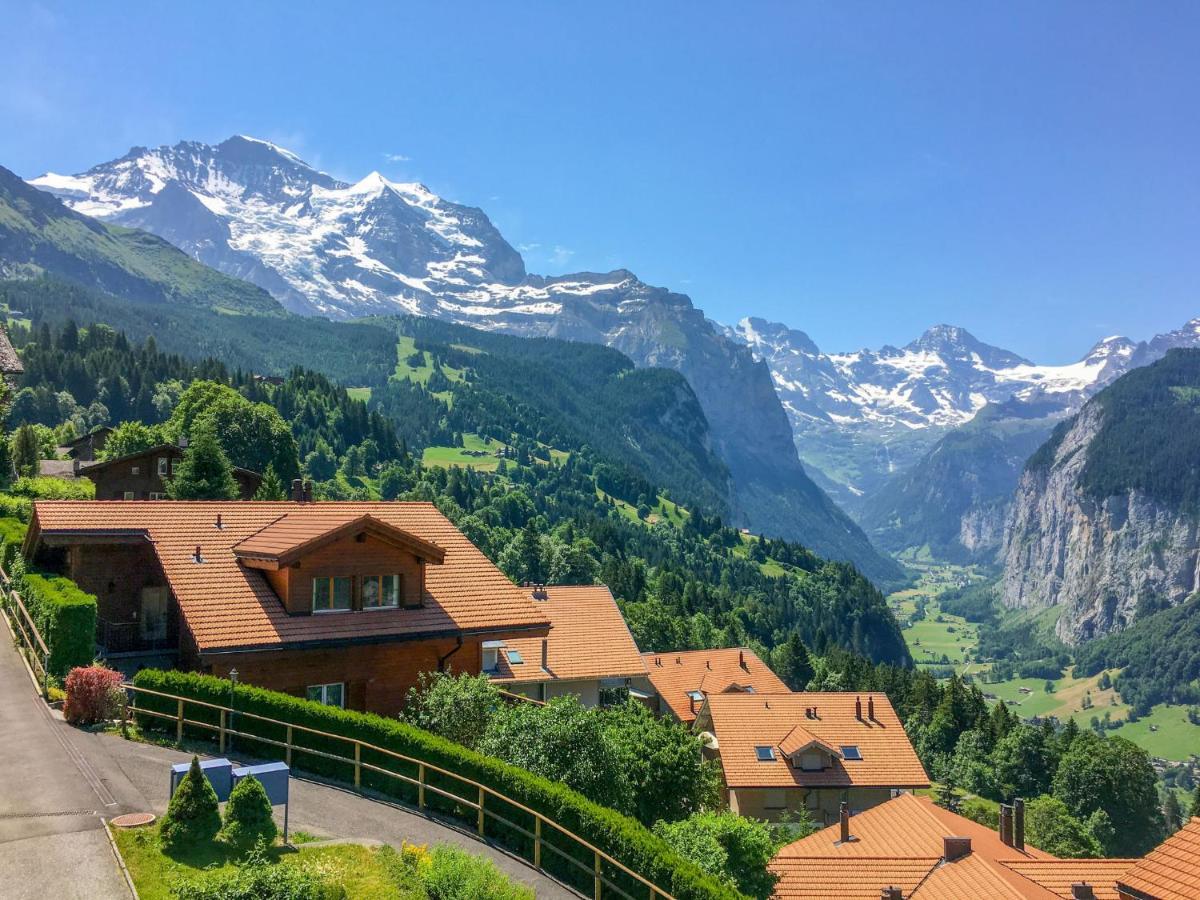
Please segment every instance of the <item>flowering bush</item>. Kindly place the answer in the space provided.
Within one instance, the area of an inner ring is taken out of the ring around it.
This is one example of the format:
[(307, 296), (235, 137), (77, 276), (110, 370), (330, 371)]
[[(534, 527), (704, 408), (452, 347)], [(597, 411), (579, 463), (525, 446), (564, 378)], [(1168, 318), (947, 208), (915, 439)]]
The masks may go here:
[(66, 697), (63, 708), (64, 716), (69, 723), (76, 725), (88, 725), (114, 718), (122, 701), (121, 685), (122, 679), (121, 673), (99, 665), (72, 668), (65, 681)]

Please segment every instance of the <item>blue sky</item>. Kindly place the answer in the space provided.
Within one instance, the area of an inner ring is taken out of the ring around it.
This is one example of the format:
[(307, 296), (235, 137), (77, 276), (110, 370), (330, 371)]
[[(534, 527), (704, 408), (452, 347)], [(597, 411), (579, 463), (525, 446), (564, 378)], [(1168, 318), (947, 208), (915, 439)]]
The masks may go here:
[(75, 172), (139, 146), (250, 133), (282, 143), (336, 176), (354, 180), (375, 169), (396, 180), (420, 180), (448, 198), (483, 207), (538, 273), (629, 267), (647, 281), (686, 292), (712, 316), (728, 322), (751, 313), (802, 327), (826, 350), (904, 343), (935, 322), (962, 324), (984, 339), (1048, 363), (1073, 359), (1104, 334), (1150, 336), (1200, 313), (1200, 3), (847, 3), (563, 2), (83, 4), (0, 1), (7, 59), (0, 67), (0, 164), (29, 177), (47, 170)]

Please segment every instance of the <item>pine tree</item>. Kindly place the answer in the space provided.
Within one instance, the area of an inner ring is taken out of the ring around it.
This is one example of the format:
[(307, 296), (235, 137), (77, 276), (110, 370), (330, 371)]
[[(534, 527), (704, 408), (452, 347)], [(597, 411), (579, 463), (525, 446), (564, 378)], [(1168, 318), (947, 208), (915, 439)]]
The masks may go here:
[(238, 782), (230, 794), (225, 811), (224, 826), (220, 834), (225, 840), (236, 847), (252, 847), (261, 840), (269, 845), (274, 842), (278, 830), (273, 819), (270, 801), (262, 784), (251, 775)]
[(31, 477), (37, 475), (40, 449), (36, 431), (32, 425), (26, 424), (20, 427), (14, 435), (12, 453), (14, 471), (18, 477), (27, 476)]
[(273, 465), (268, 465), (263, 481), (254, 496), (254, 500), (269, 501), (280, 501), (286, 499), (286, 493), (282, 482), (275, 470)]
[(230, 463), (213, 434), (207, 430), (201, 430), (186, 451), (167, 487), (168, 496), (172, 499), (183, 500), (230, 500), (239, 498), (239, 491)]
[(1173, 834), (1183, 826), (1183, 810), (1174, 790), (1168, 789), (1163, 807), (1163, 815), (1168, 834)]
[(807, 649), (797, 633), (793, 631), (779, 652), (779, 663), (778, 667), (782, 678), (791, 689), (797, 691), (803, 691), (814, 676), (814, 671)]
[(1200, 784), (1197, 784), (1192, 797), (1189, 813), (1190, 817), (1200, 817)]
[(194, 756), (189, 770), (176, 789), (160, 826), (160, 836), (165, 849), (172, 851), (191, 848), (214, 840), (221, 827), (218, 800), (213, 788), (201, 771), (198, 757)]

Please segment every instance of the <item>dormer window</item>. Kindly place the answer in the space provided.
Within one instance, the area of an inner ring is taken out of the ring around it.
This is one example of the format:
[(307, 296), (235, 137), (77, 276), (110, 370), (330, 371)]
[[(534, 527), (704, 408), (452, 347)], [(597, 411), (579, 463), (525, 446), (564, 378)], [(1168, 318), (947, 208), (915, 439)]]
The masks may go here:
[(688, 698), (698, 704), (702, 704), (705, 700), (705, 696), (703, 692), (698, 690), (687, 691)]
[(313, 578), (313, 612), (318, 613), (348, 611), (352, 609), (352, 579), (348, 576)]
[(361, 588), (363, 609), (377, 609), (394, 608), (399, 605), (401, 575), (395, 574), (390, 575), (372, 575), (363, 577)]
[(484, 641), (482, 644), (482, 671), (489, 673), (496, 673), (499, 667), (499, 651), (504, 648), (504, 641)]

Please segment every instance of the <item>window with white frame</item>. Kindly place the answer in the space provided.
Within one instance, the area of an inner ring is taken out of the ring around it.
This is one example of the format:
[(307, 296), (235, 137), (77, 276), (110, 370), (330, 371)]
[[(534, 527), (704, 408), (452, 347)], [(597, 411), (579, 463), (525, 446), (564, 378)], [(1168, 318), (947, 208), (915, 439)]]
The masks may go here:
[(361, 586), (362, 609), (371, 609), (396, 608), (399, 604), (401, 576), (397, 574), (389, 575), (371, 575), (362, 577)]
[(131, 475), (140, 475), (140, 467), (135, 465), (136, 466), (131, 466)]
[(170, 473), (169, 470), (169, 458), (165, 457), (157, 457), (157, 469), (159, 477), (168, 477)]
[(499, 667), (499, 652), (505, 646), (503, 641), (484, 641), (482, 644), (482, 669), (484, 672), (493, 673), (497, 671)]
[(307, 690), (307, 699), (327, 705), (339, 707), (345, 707), (345, 688), (344, 683), (327, 683), (329, 684), (308, 685)]
[(149, 492), (149, 500), (163, 500), (167, 499), (166, 493), (160, 492)]
[(124, 491), (123, 494), (123, 499), (127, 501), (135, 499), (135, 492), (131, 491)]
[(350, 576), (334, 576), (313, 578), (313, 613), (348, 611), (352, 609), (352, 582)]

